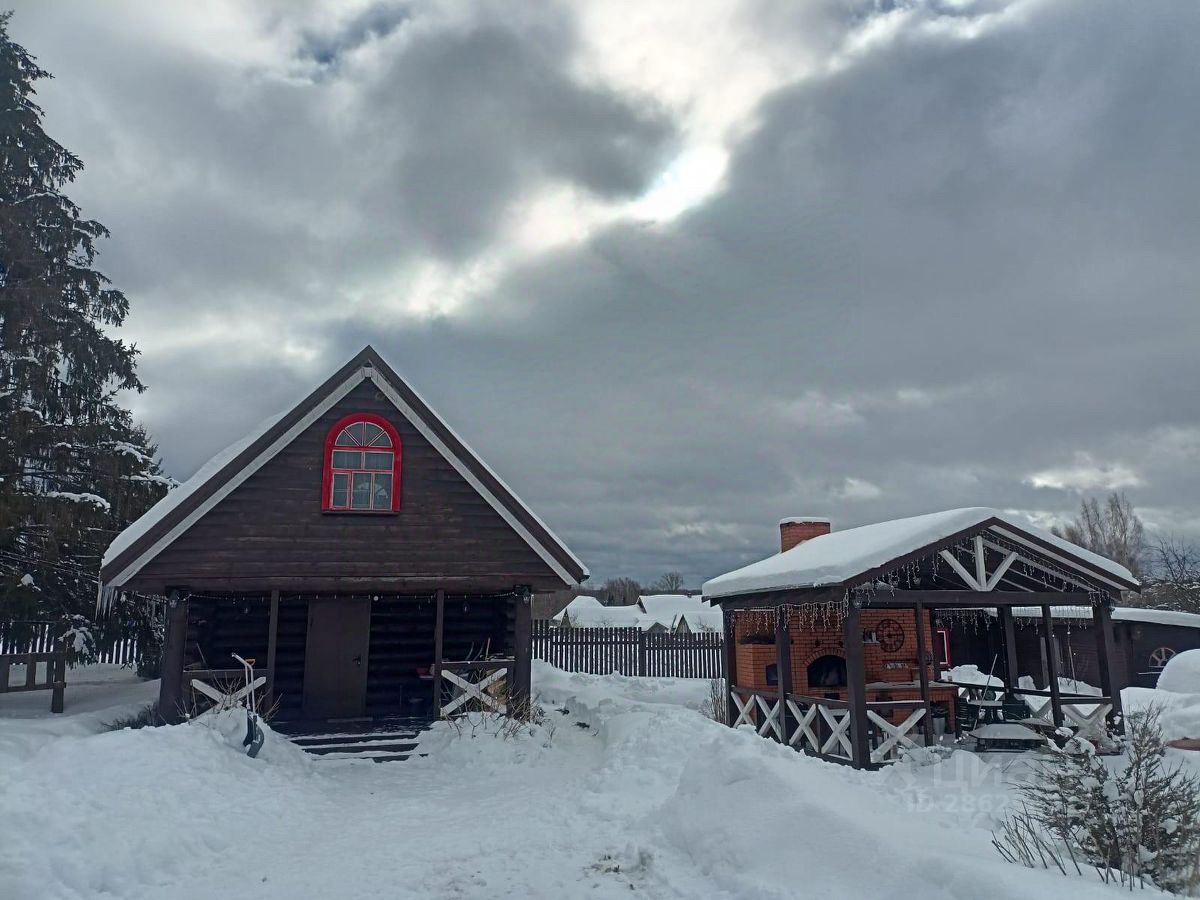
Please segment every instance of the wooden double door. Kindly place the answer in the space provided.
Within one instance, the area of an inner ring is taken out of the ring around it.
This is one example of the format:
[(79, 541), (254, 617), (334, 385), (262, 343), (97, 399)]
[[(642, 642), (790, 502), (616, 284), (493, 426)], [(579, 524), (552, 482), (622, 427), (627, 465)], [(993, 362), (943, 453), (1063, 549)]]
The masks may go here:
[(371, 601), (367, 598), (314, 600), (309, 603), (304, 673), (302, 713), (305, 719), (341, 719), (365, 716), (371, 613)]

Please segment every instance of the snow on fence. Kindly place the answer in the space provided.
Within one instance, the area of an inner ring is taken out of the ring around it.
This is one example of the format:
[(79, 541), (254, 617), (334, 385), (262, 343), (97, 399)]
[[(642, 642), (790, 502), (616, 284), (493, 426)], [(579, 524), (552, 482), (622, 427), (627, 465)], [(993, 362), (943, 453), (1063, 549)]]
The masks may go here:
[[(56, 650), (55, 641), (65, 629), (61, 625), (46, 621), (22, 622), (0, 623), (0, 655), (39, 653), (48, 653)], [(131, 636), (115, 639), (111, 644), (99, 648), (97, 662), (115, 664), (133, 664), (137, 657), (137, 640)]]
[(558, 628), (549, 620), (534, 620), (532, 632), (533, 656), (567, 671), (597, 674), (617, 673), (632, 676), (678, 677), (711, 679), (723, 677), (724, 646), (722, 633), (716, 632), (677, 633), (645, 632), (637, 627), (600, 627)]

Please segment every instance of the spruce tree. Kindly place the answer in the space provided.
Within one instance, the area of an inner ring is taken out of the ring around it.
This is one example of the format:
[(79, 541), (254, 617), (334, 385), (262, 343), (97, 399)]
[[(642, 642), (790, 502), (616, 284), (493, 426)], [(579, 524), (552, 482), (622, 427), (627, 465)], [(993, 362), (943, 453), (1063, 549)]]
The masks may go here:
[(92, 633), (100, 558), (113, 536), (165, 493), (169, 484), (156, 463), (154, 446), (118, 402), (118, 392), (143, 390), (135, 369), (136, 348), (111, 335), (127, 315), (128, 301), (94, 266), (97, 240), (108, 235), (101, 223), (86, 219), (62, 191), (83, 168), (80, 160), (42, 131), (42, 109), (34, 102), (35, 82), (51, 76), (7, 33), (11, 13), (0, 14), (0, 622), (46, 620)]

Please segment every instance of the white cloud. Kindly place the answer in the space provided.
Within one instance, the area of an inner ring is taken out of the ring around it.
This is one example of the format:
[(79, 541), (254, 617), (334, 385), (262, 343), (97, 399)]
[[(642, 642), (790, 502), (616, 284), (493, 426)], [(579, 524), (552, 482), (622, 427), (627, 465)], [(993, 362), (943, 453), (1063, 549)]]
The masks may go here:
[(850, 501), (874, 499), (883, 496), (883, 490), (875, 484), (867, 480), (854, 477), (846, 477), (832, 492), (836, 498)]
[(1097, 490), (1108, 491), (1143, 485), (1143, 479), (1134, 469), (1120, 462), (1100, 462), (1084, 451), (1076, 454), (1073, 464), (1047, 469), (1028, 475), (1025, 482), (1036, 488), (1046, 488), (1069, 491), (1084, 492)]

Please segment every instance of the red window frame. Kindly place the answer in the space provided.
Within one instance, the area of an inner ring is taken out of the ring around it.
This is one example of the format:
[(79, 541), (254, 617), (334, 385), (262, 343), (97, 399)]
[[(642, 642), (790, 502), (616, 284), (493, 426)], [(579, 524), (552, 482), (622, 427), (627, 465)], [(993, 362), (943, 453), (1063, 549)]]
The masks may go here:
[[(393, 513), (399, 510), (400, 500), (402, 444), (396, 429), (383, 417), (368, 413), (358, 413), (344, 416), (331, 428), (326, 437), (323, 467), (322, 496), (322, 508), (324, 512), (356, 514), (370, 514)], [(393, 464), (390, 472), (392, 479), (391, 507), (383, 509), (369, 509), (333, 506), (334, 473), (350, 473), (349, 497), (353, 497), (353, 472), (385, 473), (389, 470), (333, 468), (333, 455), (335, 450), (362, 451), (368, 448), (351, 445), (337, 445), (337, 439), (345, 429), (356, 423), (369, 423), (377, 426), (385, 432), (393, 444), (390, 448), (378, 448), (377, 452), (392, 452)]]

